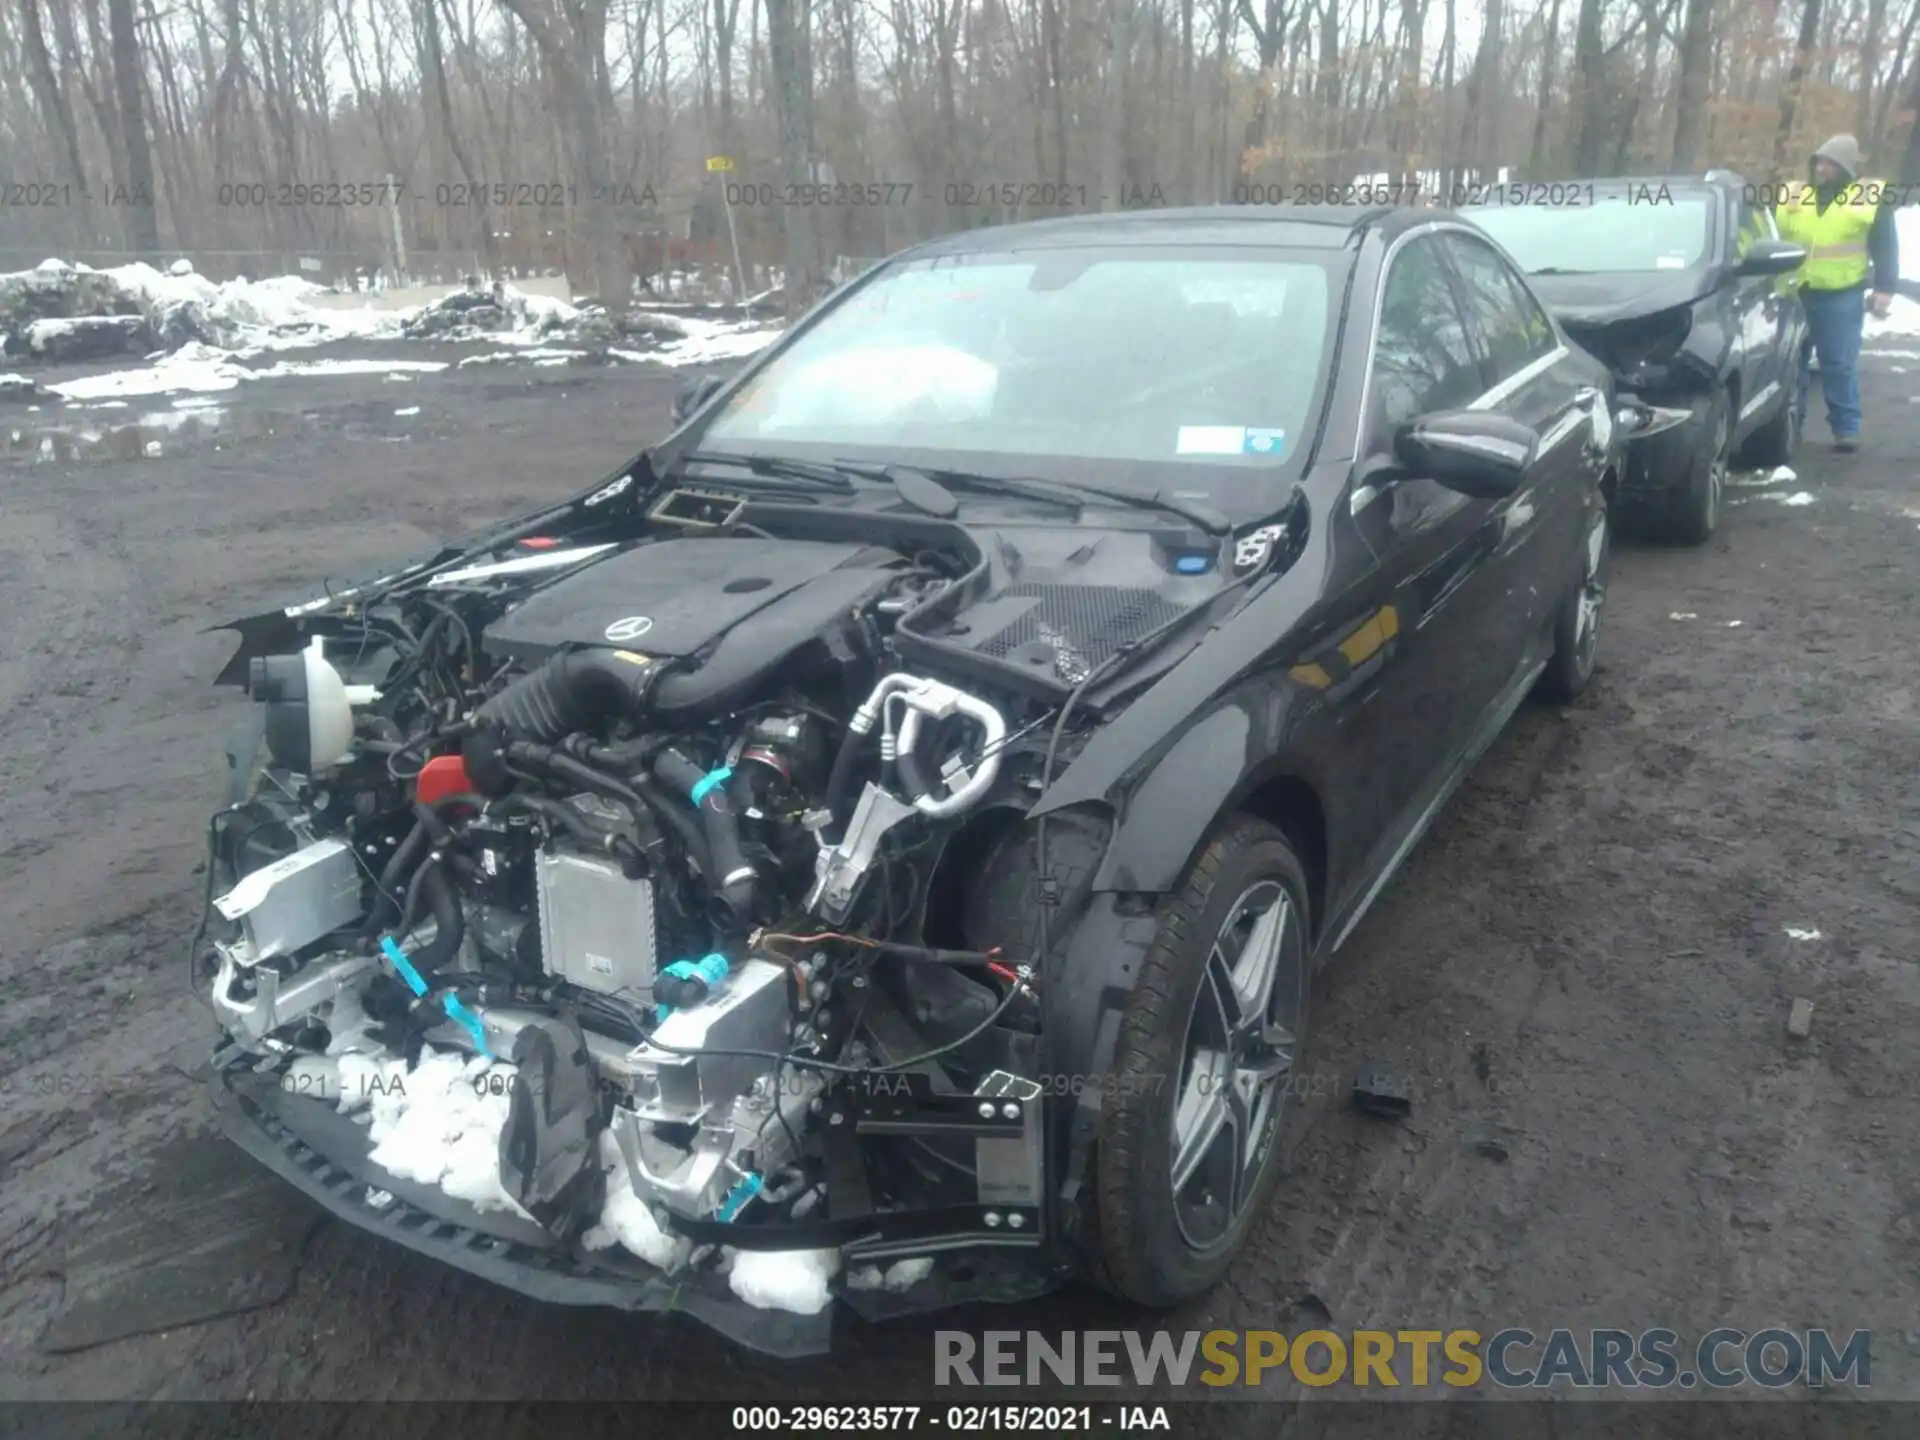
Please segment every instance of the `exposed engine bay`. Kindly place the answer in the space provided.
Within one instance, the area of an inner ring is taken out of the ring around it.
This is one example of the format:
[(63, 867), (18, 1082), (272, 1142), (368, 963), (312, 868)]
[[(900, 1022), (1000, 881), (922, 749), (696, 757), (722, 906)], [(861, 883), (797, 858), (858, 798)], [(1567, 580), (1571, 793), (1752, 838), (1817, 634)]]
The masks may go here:
[[(1027, 922), (1003, 897), (1030, 893), (1035, 865), (1023, 816), (1084, 725), (1125, 702), (1127, 677), (1286, 546), (1284, 525), (1247, 541), (1199, 540), (1176, 523), (1105, 531), (1035, 526), (1028, 547), (944, 521), (771, 503), (681, 489), (649, 508), (583, 507), (375, 585), (286, 611), (267, 654), (257, 631), (237, 656), (263, 752), (233, 762), (252, 781), (210, 827), (209, 911), (195, 949), (196, 982), (226, 1033), (225, 1065), (278, 1088), (280, 1118), (297, 1129), (322, 1108), (363, 1128), (369, 1171), (304, 1130), (306, 1149), (388, 1193), (396, 1174), (494, 1217), (511, 1236), (635, 1257), (666, 1272), (732, 1266), (734, 1292), (754, 1304), (809, 1313), (840, 1265), (910, 1285), (947, 1249), (1038, 1245), (1046, 1221), (1042, 981)], [(797, 1250), (823, 1256), (814, 1289), (752, 1273), (758, 1257)]]

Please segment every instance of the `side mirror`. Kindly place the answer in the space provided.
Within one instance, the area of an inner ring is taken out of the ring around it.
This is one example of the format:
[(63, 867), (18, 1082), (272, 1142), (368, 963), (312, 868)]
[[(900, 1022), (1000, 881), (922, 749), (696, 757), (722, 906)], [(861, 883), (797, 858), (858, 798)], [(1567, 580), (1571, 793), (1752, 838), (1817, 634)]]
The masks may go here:
[(1743, 277), (1761, 277), (1782, 275), (1798, 269), (1808, 257), (1808, 248), (1793, 242), (1777, 240), (1761, 240), (1753, 243), (1735, 266), (1736, 274)]
[(694, 379), (685, 384), (673, 403), (672, 418), (675, 424), (681, 424), (696, 413), (727, 383), (728, 377), (724, 375), (706, 375)]
[(1539, 436), (1533, 429), (1502, 415), (1478, 410), (1440, 411), (1420, 418), (1403, 427), (1395, 437), (1394, 451), (1399, 464), (1411, 475), (1427, 479), (1472, 498), (1502, 499), (1520, 489), (1538, 452)]

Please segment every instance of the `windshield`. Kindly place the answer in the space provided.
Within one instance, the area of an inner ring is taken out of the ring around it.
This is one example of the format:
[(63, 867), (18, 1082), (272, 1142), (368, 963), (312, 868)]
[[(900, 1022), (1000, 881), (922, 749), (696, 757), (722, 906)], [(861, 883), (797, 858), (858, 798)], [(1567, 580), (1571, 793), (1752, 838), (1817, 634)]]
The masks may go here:
[(1708, 246), (1708, 206), (1706, 197), (1679, 195), (1654, 200), (1601, 195), (1592, 205), (1568, 208), (1510, 205), (1480, 205), (1463, 212), (1504, 247), (1522, 268), (1531, 273), (1630, 273), (1687, 269), (1702, 262)]
[(1300, 252), (1200, 251), (1103, 246), (906, 260), (889, 266), (822, 316), (722, 407), (694, 441), (698, 448), (818, 458), (891, 458), (907, 463), (1113, 484), (1149, 490), (1166, 486), (1219, 501), (1254, 500), (1279, 465), (1294, 460), (1319, 403), (1343, 256)]

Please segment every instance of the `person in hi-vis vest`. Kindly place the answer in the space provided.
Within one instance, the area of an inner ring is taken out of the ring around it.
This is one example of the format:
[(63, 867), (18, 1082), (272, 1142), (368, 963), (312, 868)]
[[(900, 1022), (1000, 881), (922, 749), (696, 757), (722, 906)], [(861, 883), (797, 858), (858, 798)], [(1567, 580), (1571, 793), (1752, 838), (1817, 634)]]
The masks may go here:
[(1803, 431), (1809, 400), (1811, 354), (1816, 353), (1836, 450), (1857, 450), (1861, 420), (1857, 362), (1867, 307), (1879, 318), (1887, 316), (1898, 277), (1898, 241), (1894, 221), (1895, 187), (1861, 175), (1860, 146), (1853, 135), (1834, 136), (1813, 153), (1810, 184), (1792, 186), (1775, 211), (1780, 237), (1808, 247), (1808, 259), (1792, 278), (1808, 322), (1808, 340), (1799, 361), (1797, 408)]

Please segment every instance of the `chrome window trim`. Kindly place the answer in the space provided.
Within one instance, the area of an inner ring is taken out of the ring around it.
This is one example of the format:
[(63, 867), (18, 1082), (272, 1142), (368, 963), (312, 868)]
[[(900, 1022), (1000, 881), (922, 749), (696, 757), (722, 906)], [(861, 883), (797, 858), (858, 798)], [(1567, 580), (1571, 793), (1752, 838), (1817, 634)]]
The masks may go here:
[[(1356, 463), (1365, 458), (1367, 423), (1371, 403), (1373, 371), (1379, 332), (1383, 321), (1385, 292), (1391, 269), (1400, 251), (1416, 239), (1453, 232), (1461, 234), (1499, 252), (1477, 229), (1457, 221), (1435, 220), (1414, 227), (1390, 242), (1382, 258), (1367, 342), (1363, 386), (1360, 396), (1353, 451)], [(1558, 320), (1543, 306), (1540, 307), (1555, 335), (1555, 348), (1476, 397), (1462, 409), (1487, 410), (1526, 387), (1571, 354)], [(1351, 490), (1348, 511), (1357, 515), (1384, 492), (1382, 488), (1367, 483)]]
[[(1366, 431), (1373, 390), (1372, 381), (1379, 333), (1383, 321), (1385, 293), (1392, 266), (1401, 250), (1417, 239), (1455, 232), (1493, 248), (1477, 229), (1456, 220), (1434, 220), (1413, 227), (1391, 242), (1382, 258), (1368, 335), (1363, 386), (1360, 396), (1353, 449), (1356, 460), (1365, 459)], [(1555, 349), (1503, 380), (1462, 408), (1484, 409), (1501, 402), (1571, 354), (1557, 320), (1542, 306), (1556, 338)]]

